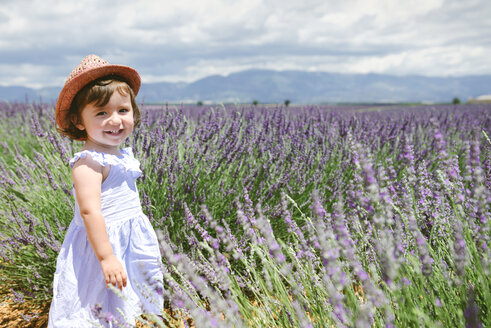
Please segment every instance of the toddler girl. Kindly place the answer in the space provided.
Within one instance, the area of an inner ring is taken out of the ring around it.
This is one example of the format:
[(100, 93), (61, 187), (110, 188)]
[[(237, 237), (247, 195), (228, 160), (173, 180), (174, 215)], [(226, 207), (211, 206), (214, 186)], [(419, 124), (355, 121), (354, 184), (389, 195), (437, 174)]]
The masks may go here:
[[(132, 132), (135, 125), (139, 124), (140, 114), (135, 98), (141, 84), (139, 75), (132, 67), (113, 65), (94, 55), (89, 55), (71, 72), (59, 96), (56, 106), (56, 122), (61, 133), (73, 139), (84, 141), (84, 147), (68, 162), (72, 168), (73, 188), (75, 199), (75, 212), (58, 256), (53, 286), (53, 298), (50, 310), (48, 327), (92, 327), (92, 324), (109, 325), (103, 318), (106, 312), (111, 314), (120, 322), (133, 322), (141, 312), (159, 314), (163, 307), (162, 290), (161, 256), (156, 235), (148, 219), (142, 211), (135, 181), (141, 174), (139, 161), (134, 158), (131, 148), (118, 148)], [(118, 296), (109, 284), (120, 290), (122, 295)]]

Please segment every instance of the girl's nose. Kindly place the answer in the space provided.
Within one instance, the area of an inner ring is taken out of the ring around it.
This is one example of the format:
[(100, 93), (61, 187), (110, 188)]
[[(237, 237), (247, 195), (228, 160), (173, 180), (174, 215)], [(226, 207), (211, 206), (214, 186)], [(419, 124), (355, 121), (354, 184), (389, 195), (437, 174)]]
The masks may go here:
[(119, 124), (121, 123), (121, 119), (118, 114), (119, 113), (113, 113), (109, 118), (109, 123), (114, 124)]

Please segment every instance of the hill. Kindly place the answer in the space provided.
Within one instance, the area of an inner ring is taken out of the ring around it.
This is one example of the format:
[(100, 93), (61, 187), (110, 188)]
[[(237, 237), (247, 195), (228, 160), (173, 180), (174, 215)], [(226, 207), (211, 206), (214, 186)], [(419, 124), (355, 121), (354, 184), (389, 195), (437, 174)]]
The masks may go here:
[[(329, 103), (390, 102), (449, 102), (456, 96), (463, 101), (491, 93), (491, 75), (450, 77), (399, 76), (380, 74), (346, 74), (319, 72), (256, 70), (247, 70), (226, 76), (214, 75), (189, 83), (172, 83), (168, 82), (154, 83), (144, 83), (138, 96), (138, 100), (147, 103), (178, 102), (187, 102), (194, 103), (198, 101), (219, 102), (248, 103), (256, 100), (262, 103), (273, 103), (282, 102), (287, 99), (294, 103)], [(31, 89), (23, 87), (0, 87), (0, 99), (10, 101), (24, 101), (27, 97), (32, 100), (41, 98), (46, 101), (55, 101), (61, 88), (55, 88)]]

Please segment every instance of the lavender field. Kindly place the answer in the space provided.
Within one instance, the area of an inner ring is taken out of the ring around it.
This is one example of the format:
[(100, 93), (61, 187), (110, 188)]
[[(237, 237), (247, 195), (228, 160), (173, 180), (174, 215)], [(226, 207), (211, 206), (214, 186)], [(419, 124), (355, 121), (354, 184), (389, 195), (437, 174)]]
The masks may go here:
[[(127, 142), (141, 162), (144, 173), (138, 180), (143, 209), (158, 232), (163, 258), (165, 289), (149, 292), (165, 294), (166, 306), (162, 320), (154, 318), (141, 319), (154, 326), (239, 327), (491, 327), (490, 229), (491, 191), (491, 105), (386, 106), (378, 108), (366, 106), (304, 106), (300, 107), (236, 105), (209, 107), (144, 107), (142, 123)], [(53, 104), (2, 104), (0, 109), (0, 276), (3, 294), (13, 295), (16, 302), (49, 303), (56, 257), (73, 212), (69, 159), (82, 145), (59, 136), (54, 130)], [(24, 313), (25, 320), (45, 314)], [(113, 320), (110, 313), (98, 313), (107, 320)]]

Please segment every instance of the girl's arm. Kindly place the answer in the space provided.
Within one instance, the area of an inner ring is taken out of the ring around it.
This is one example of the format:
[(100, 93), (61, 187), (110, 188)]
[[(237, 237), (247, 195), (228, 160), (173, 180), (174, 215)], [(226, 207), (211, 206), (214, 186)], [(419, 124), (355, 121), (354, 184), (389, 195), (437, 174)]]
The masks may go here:
[(83, 218), (89, 243), (90, 243), (95, 254), (100, 263), (106, 284), (110, 283), (122, 290), (122, 287), (126, 287), (127, 281), (127, 276), (123, 267), (113, 253), (108, 237), (104, 219), (101, 210), (101, 186), (103, 178), (102, 170), (102, 166), (88, 156), (78, 160), (73, 167), (72, 174), (76, 196), (82, 218)]

